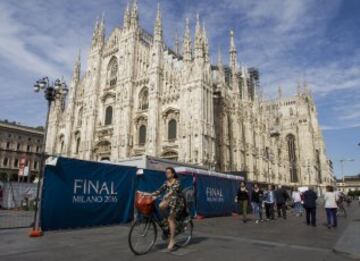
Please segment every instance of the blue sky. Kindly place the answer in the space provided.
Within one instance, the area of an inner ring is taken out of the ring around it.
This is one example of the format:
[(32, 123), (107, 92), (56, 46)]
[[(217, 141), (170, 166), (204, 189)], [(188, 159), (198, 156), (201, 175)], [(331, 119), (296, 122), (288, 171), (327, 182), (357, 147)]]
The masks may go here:
[[(272, 97), (280, 85), (286, 95), (293, 95), (298, 81), (306, 80), (311, 88), (316, 102), (329, 157), (334, 161), (336, 175), (340, 175), (338, 160), (342, 158), (351, 158), (357, 160), (344, 166), (346, 174), (356, 174), (360, 172), (360, 127), (360, 0), (304, 0), (300, 1), (286, 0), (224, 0), (220, 1), (208, 0), (160, 0), (166, 43), (173, 47), (176, 29), (182, 37), (185, 17), (189, 16), (193, 27), (196, 13), (200, 14), (201, 19), (205, 22), (208, 32), (212, 61), (215, 62), (218, 48), (222, 51), (223, 60), (228, 61), (229, 30), (234, 29), (239, 62), (245, 65), (259, 67), (261, 74), (261, 83), (266, 95)], [(41, 95), (32, 93), (33, 82), (44, 75), (69, 79), (77, 51), (81, 49), (83, 65), (85, 62), (96, 17), (105, 13), (107, 35), (118, 25), (122, 23), (124, 8), (128, 1), (119, 0), (0, 0), (0, 119), (7, 119), (34, 126), (43, 124), (45, 115), (45, 102)], [(140, 22), (148, 31), (152, 32), (157, 0), (139, 0)]]

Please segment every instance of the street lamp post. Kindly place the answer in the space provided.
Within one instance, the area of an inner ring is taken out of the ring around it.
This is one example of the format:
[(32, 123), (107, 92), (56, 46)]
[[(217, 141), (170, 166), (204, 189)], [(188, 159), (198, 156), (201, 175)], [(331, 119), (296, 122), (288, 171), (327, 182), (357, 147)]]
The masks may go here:
[(35, 82), (34, 87), (34, 91), (37, 93), (41, 91), (44, 91), (44, 96), (47, 101), (47, 111), (46, 122), (44, 132), (44, 136), (42, 144), (42, 150), (40, 162), (40, 170), (38, 178), (37, 193), (33, 229), (30, 236), (41, 236), (40, 225), (40, 213), (39, 215), (41, 192), (42, 184), (42, 180), (45, 168), (45, 162), (46, 154), (45, 150), (47, 135), (49, 119), (50, 110), (52, 102), (58, 99), (65, 98), (68, 92), (67, 86), (65, 82), (57, 78), (52, 84), (47, 76)]
[(345, 189), (345, 183), (344, 168), (344, 163), (347, 162), (352, 162), (355, 160), (353, 159), (343, 159), (339, 160), (339, 161), (341, 165), (341, 170), (342, 180), (343, 192)]
[(353, 159), (342, 159), (340, 160), (339, 160), (341, 164), (341, 169), (342, 181), (344, 184), (344, 163), (347, 162), (352, 162), (355, 160)]

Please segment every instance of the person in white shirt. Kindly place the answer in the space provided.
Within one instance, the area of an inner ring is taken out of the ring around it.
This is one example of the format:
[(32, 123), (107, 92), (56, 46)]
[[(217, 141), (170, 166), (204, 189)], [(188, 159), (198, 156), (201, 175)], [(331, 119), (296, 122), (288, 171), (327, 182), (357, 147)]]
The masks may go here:
[(336, 216), (337, 210), (337, 205), (338, 195), (335, 191), (334, 193), (334, 188), (331, 186), (327, 186), (326, 188), (326, 192), (324, 193), (325, 207), (327, 218), (327, 225), (330, 230), (331, 227), (336, 228), (337, 226), (337, 214)]
[(292, 193), (292, 199), (294, 203), (294, 208), (296, 216), (301, 216), (302, 214), (301, 196), (301, 195), (299, 191), (298, 191), (296, 187), (295, 187)]

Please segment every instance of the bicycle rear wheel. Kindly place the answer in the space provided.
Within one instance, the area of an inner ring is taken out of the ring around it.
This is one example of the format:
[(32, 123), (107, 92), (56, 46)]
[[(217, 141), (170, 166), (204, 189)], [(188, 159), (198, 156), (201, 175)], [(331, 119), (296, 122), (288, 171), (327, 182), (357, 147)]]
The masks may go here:
[(346, 219), (347, 217), (347, 213), (345, 207), (342, 207), (343, 214)]
[(157, 228), (155, 222), (150, 218), (141, 220), (135, 221), (131, 227), (129, 234), (128, 239), (129, 246), (132, 252), (136, 255), (143, 255), (147, 253), (151, 250), (155, 243), (157, 238)]
[(177, 235), (176, 235), (175, 239), (176, 241), (176, 245), (179, 247), (184, 247), (187, 245), (188, 245), (192, 238), (193, 227), (193, 223), (190, 217), (189, 217), (185, 219), (183, 224), (183, 228), (182, 232)]

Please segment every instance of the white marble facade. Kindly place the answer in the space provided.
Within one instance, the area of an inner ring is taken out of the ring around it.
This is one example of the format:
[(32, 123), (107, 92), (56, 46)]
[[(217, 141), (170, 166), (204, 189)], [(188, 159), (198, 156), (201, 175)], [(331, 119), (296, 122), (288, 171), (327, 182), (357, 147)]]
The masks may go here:
[(233, 171), (248, 170), (250, 180), (280, 184), (316, 185), (320, 183), (324, 185), (333, 182), (331, 175), (315, 107), (310, 91), (306, 86), (299, 86), (297, 96), (284, 99), (279, 91), (278, 99), (266, 102), (261, 95), (258, 70), (238, 65), (234, 33), (230, 32), (229, 65), (224, 65), (219, 54), (217, 64), (210, 64), (209, 45), (205, 27), (201, 25), (198, 17), (196, 23), (194, 40), (190, 34), (189, 21), (186, 20), (181, 53), (178, 39), (173, 50), (167, 47), (163, 40), (161, 12), (158, 8), (153, 34), (148, 33), (139, 26), (138, 7), (135, 1), (125, 12), (123, 25), (115, 28), (106, 40), (104, 19), (96, 22), (88, 58), (88, 64), (84, 74), (80, 73), (80, 56), (76, 62), (74, 68), (67, 102), (59, 101), (52, 106), (46, 148), (49, 153), (90, 160), (109, 160), (114, 161), (144, 154), (204, 166), (222, 171)]

